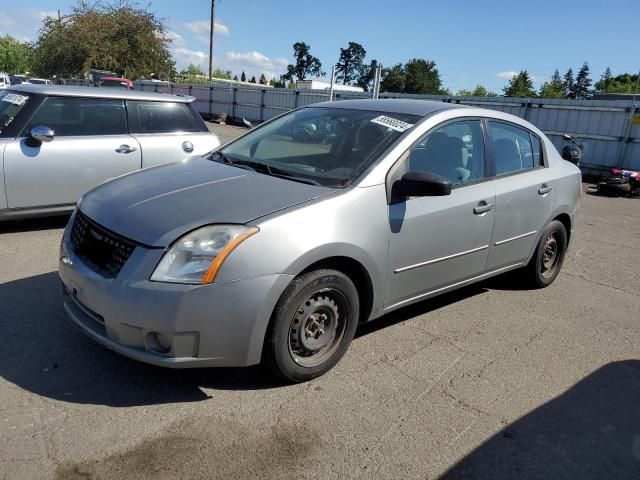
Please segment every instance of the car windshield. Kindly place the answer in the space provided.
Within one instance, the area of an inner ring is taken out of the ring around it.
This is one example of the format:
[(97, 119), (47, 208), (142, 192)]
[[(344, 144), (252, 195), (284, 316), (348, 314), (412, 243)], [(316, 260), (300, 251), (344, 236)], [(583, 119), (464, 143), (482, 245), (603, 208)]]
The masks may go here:
[(33, 78), (29, 79), (29, 82), (33, 84), (46, 84), (46, 80), (42, 79), (38, 79)]
[(419, 116), (375, 111), (322, 107), (308, 107), (285, 115), (254, 131), (250, 132), (225, 148), (210, 155), (211, 160), (232, 164), (267, 174), (320, 185), (339, 188), (350, 184), (408, 129), (419, 120)]
[(19, 112), (22, 110), (29, 99), (29, 96), (22, 93), (16, 93), (8, 90), (0, 91), (0, 132), (10, 125)]

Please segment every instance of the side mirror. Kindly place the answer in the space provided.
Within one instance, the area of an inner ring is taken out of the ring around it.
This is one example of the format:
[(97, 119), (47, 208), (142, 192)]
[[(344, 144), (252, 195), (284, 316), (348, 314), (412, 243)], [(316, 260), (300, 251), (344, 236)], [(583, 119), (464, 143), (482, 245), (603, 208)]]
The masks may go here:
[(40, 143), (49, 143), (54, 139), (55, 135), (54, 131), (50, 128), (45, 126), (34, 126), (30, 132), (30, 138)]
[(392, 197), (397, 199), (400, 198), (429, 196), (445, 196), (451, 194), (452, 184), (450, 180), (439, 175), (430, 173), (414, 171), (409, 171), (403, 175), (401, 179), (395, 181), (392, 187)]

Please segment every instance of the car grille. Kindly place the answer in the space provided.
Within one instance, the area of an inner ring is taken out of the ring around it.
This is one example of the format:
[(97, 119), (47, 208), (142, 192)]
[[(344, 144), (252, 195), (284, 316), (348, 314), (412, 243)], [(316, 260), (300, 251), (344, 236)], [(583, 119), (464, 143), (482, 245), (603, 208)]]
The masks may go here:
[(127, 261), (136, 246), (136, 243), (115, 234), (97, 224), (77, 210), (70, 238), (73, 252), (91, 268), (98, 273), (107, 278), (115, 278)]

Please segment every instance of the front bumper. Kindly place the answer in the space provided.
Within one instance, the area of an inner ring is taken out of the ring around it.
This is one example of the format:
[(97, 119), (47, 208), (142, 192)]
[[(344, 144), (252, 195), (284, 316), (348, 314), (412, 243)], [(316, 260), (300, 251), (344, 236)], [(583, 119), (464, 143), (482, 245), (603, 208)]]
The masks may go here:
[[(63, 285), (64, 308), (72, 323), (87, 335), (106, 347), (133, 359), (152, 364), (174, 368), (228, 366), (246, 366), (259, 363), (265, 334), (271, 314), (279, 297), (291, 280), (292, 276), (276, 274), (207, 285), (187, 285), (152, 282), (147, 280), (163, 252), (159, 250), (137, 247), (116, 278), (108, 280), (92, 270), (72, 253), (65, 233), (58, 273)], [(156, 340), (159, 336), (164, 340), (160, 346)]]

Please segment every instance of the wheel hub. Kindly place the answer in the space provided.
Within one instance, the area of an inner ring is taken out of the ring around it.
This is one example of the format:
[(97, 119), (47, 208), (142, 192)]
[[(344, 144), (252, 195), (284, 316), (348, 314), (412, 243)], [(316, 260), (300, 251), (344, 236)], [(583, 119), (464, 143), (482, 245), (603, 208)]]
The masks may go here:
[(344, 331), (339, 304), (341, 304), (339, 296), (334, 299), (331, 291), (316, 293), (300, 305), (290, 325), (289, 332), (289, 351), (296, 362), (306, 366), (312, 366), (321, 362), (325, 356), (329, 355), (339, 342)]
[(542, 253), (541, 266), (541, 273), (544, 275), (550, 275), (552, 274), (558, 259), (558, 242), (555, 235), (553, 234), (547, 237), (544, 244)]

